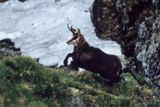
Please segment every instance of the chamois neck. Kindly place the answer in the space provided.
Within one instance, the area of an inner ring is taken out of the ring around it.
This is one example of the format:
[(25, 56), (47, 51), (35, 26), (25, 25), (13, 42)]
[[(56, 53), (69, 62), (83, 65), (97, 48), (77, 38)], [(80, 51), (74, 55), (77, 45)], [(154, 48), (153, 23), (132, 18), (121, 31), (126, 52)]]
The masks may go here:
[(85, 41), (82, 42), (76, 46), (75, 47), (76, 51), (81, 51), (87, 48), (88, 46), (89, 48), (89, 44)]

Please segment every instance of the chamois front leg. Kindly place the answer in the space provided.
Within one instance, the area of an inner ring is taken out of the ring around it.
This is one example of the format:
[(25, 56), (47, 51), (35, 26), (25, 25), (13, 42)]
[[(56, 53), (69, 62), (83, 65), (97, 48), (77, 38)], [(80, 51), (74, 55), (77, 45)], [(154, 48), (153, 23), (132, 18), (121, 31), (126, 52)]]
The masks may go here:
[(71, 61), (71, 64), (69, 65), (70, 69), (77, 71), (78, 71), (78, 67), (76, 63), (74, 62), (76, 61)]
[(67, 66), (68, 65), (68, 61), (69, 57), (72, 57), (74, 55), (71, 53), (69, 53), (64, 60), (64, 63), (63, 61), (64, 66)]

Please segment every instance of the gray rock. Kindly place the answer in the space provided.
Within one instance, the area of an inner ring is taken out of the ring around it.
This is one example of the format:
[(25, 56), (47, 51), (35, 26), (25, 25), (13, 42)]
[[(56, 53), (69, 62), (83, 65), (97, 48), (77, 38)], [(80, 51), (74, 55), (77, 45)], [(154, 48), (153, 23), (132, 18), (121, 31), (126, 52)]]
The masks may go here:
[(13, 42), (9, 39), (2, 39), (4, 40), (0, 40), (0, 57), (10, 56), (19, 55), (21, 54), (20, 48), (17, 48), (15, 47)]

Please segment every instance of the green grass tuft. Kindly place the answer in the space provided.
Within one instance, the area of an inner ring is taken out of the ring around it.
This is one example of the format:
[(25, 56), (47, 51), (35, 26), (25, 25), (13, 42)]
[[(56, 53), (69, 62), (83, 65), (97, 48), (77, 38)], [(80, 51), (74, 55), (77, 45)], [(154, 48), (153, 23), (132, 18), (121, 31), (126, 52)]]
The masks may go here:
[(0, 60), (0, 105), (7, 107), (16, 107), (14, 106), (21, 107), (76, 107), (80, 106), (95, 107), (140, 107), (146, 105), (154, 107), (160, 106), (159, 100), (155, 97), (152, 89), (146, 85), (140, 86), (134, 79), (131, 75), (127, 73), (122, 75), (122, 81), (118, 83), (111, 87), (105, 85), (105, 82), (99, 75), (88, 72), (80, 72), (72, 71), (68, 72), (61, 69), (56, 69), (47, 68), (39, 64), (34, 60), (28, 57), (18, 56), (13, 57), (7, 57)]

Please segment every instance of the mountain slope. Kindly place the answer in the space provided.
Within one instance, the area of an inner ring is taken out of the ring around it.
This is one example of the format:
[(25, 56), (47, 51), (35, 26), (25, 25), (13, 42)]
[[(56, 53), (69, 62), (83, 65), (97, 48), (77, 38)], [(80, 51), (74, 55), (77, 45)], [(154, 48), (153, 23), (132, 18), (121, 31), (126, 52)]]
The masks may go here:
[(154, 95), (153, 90), (145, 84), (141, 86), (137, 84), (137, 83), (130, 74), (123, 74), (122, 76), (123, 80), (111, 87), (106, 86), (104, 81), (101, 77), (96, 74), (91, 73), (87, 72), (79, 72), (73, 71), (67, 72), (62, 69), (54, 68), (55, 69), (47, 68), (43, 67), (45, 66), (40, 65), (32, 59), (28, 57), (17, 56), (13, 57), (7, 57), (0, 60), (0, 105), (7, 107), (15, 106), (24, 107), (24, 106), (29, 107), (39, 107), (37, 106), (44, 107), (132, 107), (149, 106), (156, 107), (160, 106), (158, 99)]

